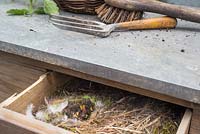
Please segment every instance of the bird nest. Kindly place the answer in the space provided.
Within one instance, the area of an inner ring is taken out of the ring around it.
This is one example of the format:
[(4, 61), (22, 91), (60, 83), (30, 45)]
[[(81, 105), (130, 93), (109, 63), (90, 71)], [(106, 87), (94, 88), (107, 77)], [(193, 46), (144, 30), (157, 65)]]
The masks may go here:
[(61, 10), (68, 11), (76, 13), (81, 13), (96, 14), (95, 9), (104, 3), (104, 1), (102, 0), (53, 0), (57, 3)]
[(178, 106), (146, 97), (138, 95), (128, 92), (117, 89), (83, 80), (73, 81), (69, 84), (69, 83), (60, 88), (53, 94), (51, 96), (44, 99), (45, 103), (38, 108), (33, 110), (33, 106), (29, 105), (26, 112), (27, 116), (32, 116), (37, 119), (71, 131), (75, 133), (82, 134), (92, 134), (96, 133), (103, 134), (114, 134), (118, 133), (135, 134), (175, 134), (181, 120), (183, 113), (183, 108)]

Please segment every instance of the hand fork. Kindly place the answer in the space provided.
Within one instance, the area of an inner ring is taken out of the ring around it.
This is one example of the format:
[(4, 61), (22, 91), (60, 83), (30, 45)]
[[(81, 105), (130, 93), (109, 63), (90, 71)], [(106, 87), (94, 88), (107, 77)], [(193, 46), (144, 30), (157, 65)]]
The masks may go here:
[(133, 21), (129, 22), (118, 23), (106, 25), (106, 24), (96, 21), (85, 20), (79, 19), (73, 17), (69, 17), (58, 15), (50, 15), (50, 20), (52, 23), (52, 24), (61, 29), (73, 31), (83, 33), (89, 34), (102, 37), (106, 37), (110, 35), (112, 31), (127, 30), (137, 30), (156, 29), (164, 29), (175, 28), (177, 24), (177, 20), (174, 18), (166, 17), (154, 18), (138, 20)]

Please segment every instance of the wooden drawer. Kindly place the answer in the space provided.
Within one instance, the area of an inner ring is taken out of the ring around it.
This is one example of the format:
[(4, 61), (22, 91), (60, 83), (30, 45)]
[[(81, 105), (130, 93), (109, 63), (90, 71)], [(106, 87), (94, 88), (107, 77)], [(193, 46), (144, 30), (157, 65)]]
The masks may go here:
[[(71, 80), (75, 78), (73, 77), (53, 72), (48, 72), (50, 73), (43, 74), (38, 80), (23, 91), (21, 93), (13, 95), (2, 103), (1, 102), (0, 115), (0, 129), (1, 129), (0, 133), (5, 134), (9, 134), (13, 133), (18, 134), (32, 134), (36, 133), (45, 134), (64, 134), (73, 133), (68, 131), (52, 125), (43, 122), (35, 119), (32, 119), (24, 115), (26, 109), (28, 105), (32, 103), (36, 107), (40, 105), (44, 101), (44, 97), (51, 95), (57, 88), (58, 87)], [(177, 134), (187, 134), (188, 132), (189, 127), (192, 114), (191, 110), (187, 109), (183, 117), (178, 129)]]

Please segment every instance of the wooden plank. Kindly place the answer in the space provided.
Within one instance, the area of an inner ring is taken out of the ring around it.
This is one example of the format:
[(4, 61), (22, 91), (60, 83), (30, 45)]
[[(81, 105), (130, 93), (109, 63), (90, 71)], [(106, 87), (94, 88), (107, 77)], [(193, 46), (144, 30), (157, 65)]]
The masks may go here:
[(51, 95), (56, 89), (57, 91), (57, 86), (62, 85), (71, 79), (71, 77), (67, 77), (67, 76), (56, 73), (50, 72), (52, 73), (48, 73), (41, 76), (38, 81), (37, 81), (22, 92), (18, 95), (12, 98), (12, 101), (10, 101), (10, 104), (7, 104), (6, 108), (17, 112), (24, 113), (28, 105), (32, 104), (36, 107), (40, 105), (44, 102), (44, 97)]
[(2, 81), (0, 78), (0, 91), (7, 93), (12, 93), (12, 94), (16, 92), (21, 92), (23, 88), (18, 87), (12, 84), (13, 83), (9, 83), (6, 81)]
[(0, 133), (2, 132), (8, 134), (14, 134), (12, 133), (19, 134), (50, 134), (50, 133), (57, 134), (71, 134), (71, 132), (65, 130), (40, 121), (35, 119), (31, 119), (31, 118), (24, 115), (23, 115), (28, 105), (32, 103), (36, 107), (40, 105), (44, 100), (44, 96), (48, 96), (54, 92), (60, 84), (61, 85), (62, 85), (68, 81), (72, 81), (70, 80), (74, 78), (68, 76), (52, 72), (43, 75), (33, 84), (26, 89), (24, 91), (17, 95), (15, 94), (0, 105), (0, 126), (1, 130)]
[(17, 65), (12, 63), (4, 64), (1, 62), (0, 63), (0, 73), (4, 75), (10, 76), (12, 78), (18, 79), (22, 79), (26, 82), (27, 81), (34, 81), (38, 79), (40, 75), (41, 75), (45, 72), (34, 71), (36, 70), (25, 68), (22, 66)]
[(46, 69), (39, 69), (35, 67), (31, 68), (31, 67), (29, 64), (27, 67), (25, 63), (17, 63), (20, 62), (14, 59), (16, 58), (10, 58), (5, 55), (2, 55), (0, 52), (0, 102), (1, 102), (9, 97), (13, 94), (17, 92), (17, 93), (21, 92), (36, 81), (44, 73)]
[[(32, 81), (35, 80), (33, 81), (37, 80), (40, 75), (42, 75), (42, 73), (38, 73), (32, 74), (34, 72), (27, 72), (25, 71), (21, 68), (15, 68), (11, 67), (7, 66), (8, 67), (4, 66), (3, 67), (0, 63), (0, 73), (5, 74), (3, 75), (11, 76), (15, 78), (18, 78), (18, 80), (20, 76), (21, 78), (19, 79), (23, 79), (23, 78), (28, 81)], [(14, 64), (10, 65), (12, 66)]]
[(190, 109), (186, 109), (185, 113), (179, 126), (176, 134), (188, 134), (191, 121), (192, 115), (192, 111)]
[(42, 122), (38, 120), (29, 118), (24, 115), (20, 114), (16, 112), (14, 112), (4, 108), (0, 108), (0, 133), (3, 134), (73, 134), (72, 132), (65, 130), (47, 123)]
[(4, 98), (5, 99), (9, 97), (10, 95), (10, 93), (7, 93), (0, 91), (0, 98)]
[(31, 131), (18, 126), (5, 121), (0, 119), (0, 127), (1, 129), (0, 134), (37, 134)]
[(11, 93), (10, 94), (0, 91), (0, 102), (2, 102), (8, 98), (9, 98)]
[(17, 93), (14, 93), (14, 94), (6, 99), (4, 99), (4, 101), (0, 103), (0, 107), (3, 107), (9, 105), (12, 101), (13, 103), (13, 99), (16, 95), (17, 97)]
[(2, 53), (0, 51), (0, 62), (3, 61), (9, 62), (10, 63), (17, 64), (17, 65), (25, 67), (36, 71), (43, 72), (43, 73), (46, 72), (46, 69), (40, 68), (35, 66), (29, 65), (25, 63), (22, 61), (17, 60), (13, 59), (14, 58), (7, 55), (8, 54)]
[(175, 104), (176, 104), (190, 108), (194, 108), (193, 103), (183, 100), (177, 98), (162, 94), (153, 92), (148, 90), (139, 88), (124, 84), (114, 81), (98, 77), (90, 75), (80, 72), (75, 71), (67, 68), (63, 68), (63, 67), (45, 63), (20, 56), (14, 55), (15, 54), (10, 54), (0, 51), (1, 56), (2, 55), (5, 55), (11, 59), (15, 59), (15, 61), (19, 61), (23, 62), (28, 65), (32, 65), (33, 66), (47, 69), (52, 70), (63, 73), (69, 75), (84, 79), (93, 81), (99, 83), (109, 86), (122, 89), (131, 92), (146, 96), (161, 100)]
[[(8, 61), (5, 59), (2, 61), (0, 61), (0, 71), (3, 72), (7, 72), (5, 73), (12, 74), (14, 76), (13, 74), (15, 73), (17, 74), (21, 73), (19, 74), (24, 76), (24, 77), (26, 76), (28, 78), (37, 77), (43, 74), (45, 72), (37, 70), (31, 68), (25, 67), (25, 66), (21, 64), (20, 66), (19, 63), (13, 63), (13, 61)], [(2, 60), (1, 57), (0, 60)]]
[(200, 134), (200, 109), (193, 109), (193, 113), (191, 123), (189, 134)]
[[(7, 83), (16, 87), (18, 88), (16, 89), (25, 89), (26, 88), (34, 82), (35, 81), (28, 81), (20, 77), (20, 76), (17, 78), (10, 76), (7, 75), (2, 73), (1, 71), (0, 73), (0, 80), (5, 82), (5, 85)], [(16, 90), (15, 88), (14, 90)]]

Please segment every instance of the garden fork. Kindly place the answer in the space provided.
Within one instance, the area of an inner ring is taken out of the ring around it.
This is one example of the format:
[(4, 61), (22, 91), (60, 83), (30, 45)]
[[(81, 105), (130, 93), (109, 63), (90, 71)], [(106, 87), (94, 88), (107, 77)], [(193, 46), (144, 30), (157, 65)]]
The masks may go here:
[(96, 21), (94, 21), (79, 19), (72, 17), (63, 16), (59, 15), (50, 15), (50, 20), (52, 23), (52, 24), (61, 29), (73, 31), (83, 33), (94, 35), (96, 36), (105, 37), (109, 36), (112, 31), (131, 30), (138, 30), (157, 29), (164, 29), (175, 28), (177, 24), (177, 20), (175, 18), (167, 17), (152, 18), (148, 19), (136, 20), (135, 21), (119, 23), (111, 24), (106, 25), (106, 24)]

